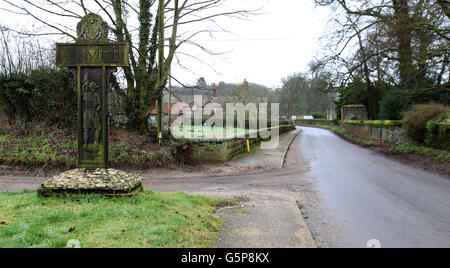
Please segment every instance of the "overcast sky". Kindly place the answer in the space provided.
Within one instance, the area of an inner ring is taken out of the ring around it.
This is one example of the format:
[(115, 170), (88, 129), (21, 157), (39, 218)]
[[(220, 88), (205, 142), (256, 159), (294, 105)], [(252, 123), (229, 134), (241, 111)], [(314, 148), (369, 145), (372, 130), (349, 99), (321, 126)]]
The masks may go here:
[[(258, 11), (259, 15), (253, 16), (245, 20), (222, 18), (217, 22), (231, 33), (217, 33), (212, 37), (208, 35), (199, 36), (196, 41), (214, 52), (227, 52), (218, 56), (210, 56), (188, 46), (183, 47), (181, 52), (192, 55), (204, 62), (202, 63), (192, 57), (180, 55), (181, 63), (184, 68), (174, 63), (172, 75), (185, 84), (194, 84), (197, 78), (204, 76), (208, 84), (221, 82), (240, 83), (246, 78), (249, 82), (261, 84), (273, 88), (280, 86), (282, 78), (296, 72), (306, 71), (308, 63), (320, 52), (319, 39), (324, 33), (327, 21), (330, 14), (329, 9), (314, 6), (314, 0), (230, 0), (226, 8), (231, 9), (248, 9), (263, 8)], [(31, 30), (32, 20), (0, 11), (1, 18), (0, 23), (22, 29)], [(193, 29), (181, 29), (188, 32)]]
[[(223, 55), (213, 57), (203, 56), (213, 68), (198, 63), (194, 60), (189, 62), (189, 72), (178, 67), (174, 67), (174, 76), (184, 81), (194, 81), (198, 77), (204, 76), (208, 84), (222, 81), (236, 83), (241, 83), (245, 78), (250, 82), (261, 84), (271, 87), (277, 87), (281, 85), (281, 79), (293, 73), (307, 70), (307, 64), (320, 52), (319, 39), (324, 32), (329, 13), (328, 9), (320, 7), (315, 8), (313, 0), (261, 0), (253, 2), (254, 6), (263, 7), (259, 15), (252, 17), (248, 20), (229, 20), (224, 24), (234, 34), (223, 34), (216, 36), (217, 40), (205, 38), (199, 38), (203, 44), (215, 51), (230, 51)], [(236, 6), (242, 1), (236, 0)], [(246, 4), (252, 1), (246, 0)]]

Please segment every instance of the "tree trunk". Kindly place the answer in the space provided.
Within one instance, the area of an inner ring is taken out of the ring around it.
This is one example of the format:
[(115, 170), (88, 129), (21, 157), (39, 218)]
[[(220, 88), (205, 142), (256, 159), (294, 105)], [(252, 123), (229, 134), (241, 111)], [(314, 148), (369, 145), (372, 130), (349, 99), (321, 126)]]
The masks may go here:
[(394, 8), (394, 16), (395, 20), (394, 25), (394, 32), (397, 39), (398, 46), (397, 50), (399, 61), (400, 86), (404, 88), (409, 88), (414, 86), (412, 76), (414, 72), (413, 63), (412, 38), (412, 28), (411, 20), (409, 14), (409, 0), (393, 0)]
[(367, 57), (366, 49), (364, 45), (363, 40), (360, 33), (359, 33), (358, 29), (354, 28), (358, 33), (359, 47), (360, 45), (361, 60), (363, 60), (364, 61), (363, 66), (364, 76), (366, 87), (366, 88), (368, 95), (368, 109), (369, 119), (372, 120), (376, 120), (378, 116), (378, 99), (377, 95), (375, 91), (376, 89), (373, 84), (371, 80), (370, 75), (371, 73), (366, 59)]
[(428, 71), (427, 59), (428, 59), (428, 50), (432, 40), (429, 37), (425, 31), (422, 31), (418, 33), (419, 37), (418, 39), (419, 43), (419, 49), (417, 59), (418, 70), (417, 77), (417, 84), (420, 86), (425, 84), (426, 82), (426, 75)]

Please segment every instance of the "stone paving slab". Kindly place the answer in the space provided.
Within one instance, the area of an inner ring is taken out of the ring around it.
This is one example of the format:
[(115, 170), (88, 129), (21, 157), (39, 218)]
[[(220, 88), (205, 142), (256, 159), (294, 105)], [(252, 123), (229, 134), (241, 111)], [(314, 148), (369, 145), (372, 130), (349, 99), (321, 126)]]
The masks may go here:
[(225, 218), (224, 231), (219, 237), (215, 248), (315, 248), (316, 245), (306, 225), (303, 220), (298, 208), (295, 205), (281, 202), (271, 202), (271, 204), (258, 204), (254, 206), (248, 206), (223, 210), (220, 214)]

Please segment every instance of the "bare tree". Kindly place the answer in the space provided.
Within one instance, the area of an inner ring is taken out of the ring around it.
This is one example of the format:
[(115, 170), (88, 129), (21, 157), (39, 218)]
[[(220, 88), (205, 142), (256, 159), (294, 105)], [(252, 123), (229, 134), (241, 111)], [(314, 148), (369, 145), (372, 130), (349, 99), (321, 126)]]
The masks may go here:
[[(128, 128), (142, 132), (148, 132), (148, 117), (153, 109), (156, 101), (162, 93), (171, 71), (171, 66), (181, 53), (186, 56), (186, 52), (180, 52), (179, 47), (189, 45), (206, 53), (215, 54), (194, 40), (198, 36), (224, 30), (217, 22), (220, 17), (237, 18), (244, 18), (250, 16), (254, 12), (244, 9), (231, 9), (226, 7), (227, 0), (166, 0), (164, 5), (165, 23), (165, 34), (170, 37), (165, 40), (165, 61), (163, 66), (158, 66), (157, 62), (158, 40), (158, 22), (157, 18), (158, 0), (95, 0), (91, 1), (75, 0), (43, 0), (39, 1), (23, 0), (0, 0), (3, 4), (1, 10), (33, 18), (38, 23), (43, 26), (36, 31), (23, 34), (42, 35), (58, 35), (75, 41), (74, 26), (87, 13), (97, 13), (107, 19), (115, 40), (119, 42), (127, 42), (131, 48), (129, 54), (130, 66), (123, 69), (124, 82), (126, 89), (122, 90), (117, 80), (113, 82), (114, 88), (123, 98), (127, 106)], [(162, 68), (162, 80), (156, 79), (159, 68)]]
[(0, 73), (4, 74), (19, 73), (24, 73), (29, 74), (34, 69), (41, 67), (51, 67), (53, 58), (50, 54), (54, 51), (46, 49), (41, 46), (42, 40), (37, 40), (31, 36), (25, 37), (9, 30), (7, 28), (0, 26)]
[[(450, 22), (440, 1), (432, 0), (378, 0), (374, 1), (316, 0), (317, 5), (331, 6), (337, 15), (332, 21), (335, 31), (330, 34), (329, 42), (332, 52), (329, 60), (340, 61), (346, 69), (346, 79), (341, 80), (345, 84), (353, 75), (353, 71), (363, 70), (365, 80), (376, 71), (379, 80), (383, 79), (382, 74), (390, 76), (400, 86), (404, 88), (413, 89), (420, 85), (420, 81), (436, 72), (436, 68), (447, 73), (448, 58), (449, 48)], [(382, 70), (381, 65), (375, 66), (374, 70), (369, 67), (371, 63), (384, 63), (388, 63), (388, 69)], [(347, 59), (350, 55), (356, 55), (357, 61)], [(435, 69), (428, 69), (431, 65)]]

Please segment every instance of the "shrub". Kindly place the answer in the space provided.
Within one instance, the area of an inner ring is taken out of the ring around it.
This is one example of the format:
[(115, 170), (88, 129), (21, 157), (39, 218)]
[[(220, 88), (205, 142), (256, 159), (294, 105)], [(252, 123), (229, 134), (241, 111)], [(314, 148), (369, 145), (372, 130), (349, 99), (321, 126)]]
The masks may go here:
[(428, 146), (434, 147), (440, 149), (450, 149), (450, 126), (449, 119), (450, 115), (448, 113), (444, 113), (439, 116), (438, 117), (427, 122), (426, 126), (425, 143)]
[[(74, 90), (74, 79), (72, 74), (69, 70), (63, 69), (59, 69), (40, 68), (30, 72), (29, 74), (20, 73), (0, 74), (0, 114), (0, 121), (18, 122), (42, 122), (48, 124), (71, 129), (76, 126), (76, 109), (77, 105), (76, 90)], [(5, 122), (0, 123), (5, 126)]]
[(422, 143), (424, 142), (427, 125), (429, 121), (449, 112), (449, 107), (444, 105), (430, 102), (432, 103), (414, 105), (408, 112), (404, 113), (404, 118), (402, 124), (405, 130), (405, 133), (413, 140), (418, 143)]
[(325, 113), (315, 112), (313, 114), (312, 112), (312, 116), (315, 118), (313, 119), (326, 119), (326, 115)]
[(399, 88), (391, 88), (388, 92), (382, 99), (379, 104), (380, 108), (379, 119), (382, 120), (402, 120), (402, 114), (407, 108), (408, 104), (408, 100)]

